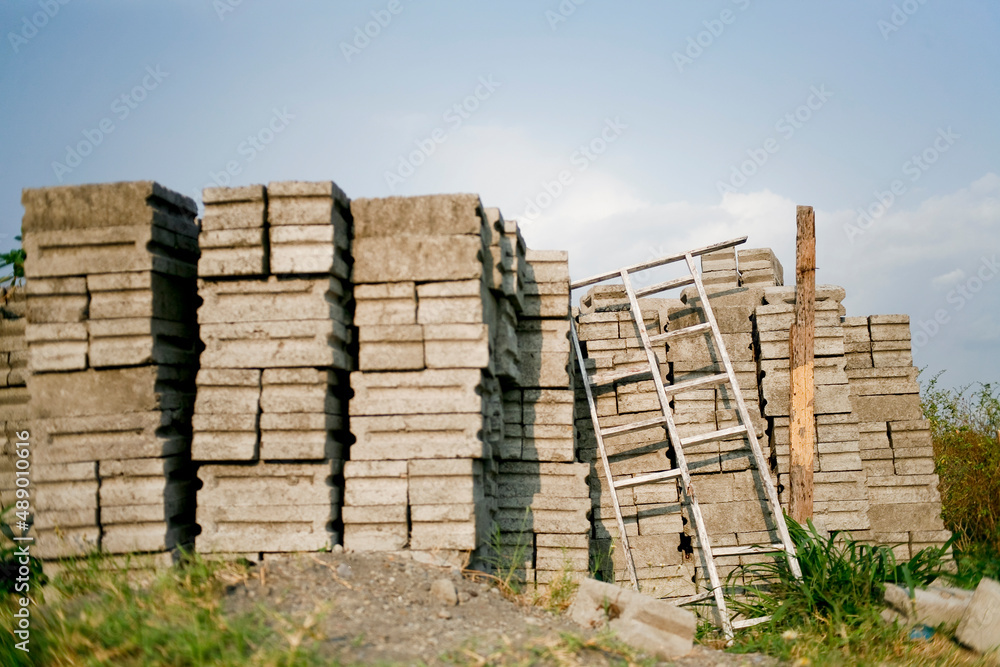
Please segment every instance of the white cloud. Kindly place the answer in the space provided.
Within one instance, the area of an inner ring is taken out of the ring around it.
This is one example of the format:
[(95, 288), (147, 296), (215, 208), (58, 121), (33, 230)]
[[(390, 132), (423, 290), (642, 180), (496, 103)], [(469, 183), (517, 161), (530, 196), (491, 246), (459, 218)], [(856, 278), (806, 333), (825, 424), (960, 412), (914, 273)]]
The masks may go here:
[(932, 283), (936, 288), (943, 288), (950, 287), (957, 283), (965, 277), (965, 272), (961, 269), (956, 269), (952, 271), (938, 276), (932, 279)]

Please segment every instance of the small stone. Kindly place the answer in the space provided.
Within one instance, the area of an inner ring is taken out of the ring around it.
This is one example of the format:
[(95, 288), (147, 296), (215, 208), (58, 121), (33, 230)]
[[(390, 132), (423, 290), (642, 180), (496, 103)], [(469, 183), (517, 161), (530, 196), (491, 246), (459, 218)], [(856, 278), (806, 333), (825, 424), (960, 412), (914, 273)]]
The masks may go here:
[(458, 599), (460, 603), (465, 603), (469, 601), (471, 596), (467, 593), (463, 591), (458, 594)]
[(453, 582), (449, 579), (442, 578), (436, 580), (432, 583), (430, 592), (432, 596), (447, 605), (453, 606), (458, 604), (458, 595), (457, 590)]
[(337, 566), (336, 572), (339, 576), (344, 579), (350, 579), (353, 575), (353, 571), (350, 565), (346, 563), (342, 563)]
[(332, 552), (335, 553), (342, 553), (344, 552), (344, 548), (343, 546), (339, 544), (335, 544), (332, 548)]
[(448, 611), (446, 610), (440, 610), (437, 615), (439, 618), (447, 620), (452, 618), (452, 614)]

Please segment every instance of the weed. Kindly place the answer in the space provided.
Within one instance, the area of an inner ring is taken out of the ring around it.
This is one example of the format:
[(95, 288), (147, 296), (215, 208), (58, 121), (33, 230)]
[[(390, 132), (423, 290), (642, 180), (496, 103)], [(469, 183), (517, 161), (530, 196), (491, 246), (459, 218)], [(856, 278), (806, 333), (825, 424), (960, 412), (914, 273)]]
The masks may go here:
[(525, 583), (525, 564), (529, 549), (533, 547), (528, 541), (531, 531), (531, 512), (529, 507), (525, 512), (525, 517), (522, 522), (521, 529), (516, 533), (518, 537), (514, 545), (505, 543), (499, 524), (494, 524), (490, 542), (490, 554), (485, 561), (493, 568), (496, 581), (501, 592), (509, 597), (516, 597), (522, 593)]

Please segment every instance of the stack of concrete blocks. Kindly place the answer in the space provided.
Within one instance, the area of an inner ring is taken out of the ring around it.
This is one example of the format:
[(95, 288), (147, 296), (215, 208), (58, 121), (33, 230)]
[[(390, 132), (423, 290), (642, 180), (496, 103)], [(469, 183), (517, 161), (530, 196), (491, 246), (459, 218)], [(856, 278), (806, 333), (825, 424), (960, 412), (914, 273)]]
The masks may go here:
[(917, 371), (912, 362), (908, 315), (874, 315), (869, 317), (851, 317), (844, 320), (847, 350), (847, 371), (854, 410), (859, 422), (861, 450), (870, 504), (868, 514), (871, 524), (870, 540), (879, 543), (896, 545), (897, 554), (907, 558), (926, 546), (939, 545), (950, 537), (940, 517), (941, 502), (935, 470), (929, 422), (922, 418)]
[[(0, 290), (0, 421), (4, 434), (3, 447), (0, 451), (0, 509), (16, 504), (18, 458), (17, 451), (18, 433), (27, 430), (29, 415), (29, 397), (26, 386), (27, 372), (27, 345), (25, 336), (26, 314), (25, 286), (11, 286)], [(30, 466), (30, 448), (28, 448), (29, 457), (20, 466)]]
[[(677, 483), (670, 481), (619, 489), (617, 494), (642, 591), (658, 597), (683, 597), (694, 593), (694, 567), (685, 537)], [(606, 285), (593, 287), (582, 299), (576, 326), (590, 376), (649, 368), (623, 286)], [(592, 557), (595, 570), (606, 580), (628, 581), (629, 575), (608, 485), (603, 468), (581, 379), (576, 388), (576, 420), (580, 460), (590, 465), (590, 488), (593, 517)], [(604, 438), (614, 479), (668, 470), (676, 466), (664, 428), (655, 428)], [(649, 419), (662, 414), (652, 378), (647, 375), (593, 387), (596, 408), (603, 428)], [(680, 308), (679, 300), (640, 299), (640, 306), (649, 336), (663, 331), (671, 307)], [(656, 348), (662, 378), (670, 375), (665, 344)], [(714, 417), (714, 392), (707, 414)]]
[[(845, 310), (841, 304), (845, 294), (843, 288), (820, 284), (816, 290), (816, 316), (814, 347), (815, 415), (816, 423), (814, 460), (814, 520), (819, 528), (859, 533), (868, 529), (868, 498), (860, 451), (858, 418), (853, 409), (846, 367), (845, 329), (840, 323)], [(787, 502), (790, 449), (789, 420), (790, 387), (789, 383), (790, 329), (795, 317), (795, 289), (789, 287), (765, 289), (764, 303), (755, 310), (755, 335), (761, 372), (761, 393), (765, 400), (764, 414), (768, 418), (771, 450), (778, 474), (779, 494), (783, 503)]]
[[(590, 497), (587, 481), (591, 466), (577, 461), (574, 427), (574, 401), (570, 333), (570, 297), (568, 255), (562, 251), (525, 250), (524, 269), (520, 277), (523, 293), (522, 308), (513, 305), (518, 317), (516, 327), (519, 372), (516, 378), (504, 377), (504, 444), (500, 451), (498, 515), (501, 543), (508, 554), (521, 550), (528, 580), (547, 585), (567, 572), (579, 578), (588, 572), (590, 557)], [(520, 246), (519, 233), (509, 239)]]
[(197, 520), (201, 530), (196, 549), (207, 554), (239, 554), (254, 560), (270, 553), (316, 550), (340, 541), (339, 528), (343, 463), (350, 443), (345, 404), (349, 395), (348, 372), (353, 368), (350, 259), (351, 222), (348, 198), (333, 182), (283, 182), (232, 188), (205, 189), (198, 288), (202, 303), (197, 312), (203, 342), (194, 415), (193, 459), (200, 464)]
[[(745, 434), (728, 439), (686, 447), (685, 454), (693, 477), (692, 484), (704, 518), (706, 530), (714, 547), (730, 547), (772, 543), (777, 540), (773, 520), (764, 503), (762, 475), (771, 472), (757, 470)], [(705, 288), (759, 444), (766, 451), (766, 424), (761, 414), (758, 384), (758, 370), (753, 347), (753, 313), (762, 300), (765, 288), (783, 284), (782, 268), (770, 249), (728, 249), (701, 256), (702, 275), (708, 277)], [(737, 426), (740, 422), (734, 388), (725, 383), (678, 394), (673, 401), (679, 435), (683, 438)], [(710, 333), (679, 338), (670, 344), (667, 353), (673, 384), (727, 372)], [(689, 287), (682, 291), (680, 303), (669, 306), (666, 331), (675, 331), (704, 323), (706, 318), (697, 288)], [(718, 557), (715, 562), (723, 580), (740, 564), (761, 560), (760, 555)], [(695, 546), (692, 550), (696, 584), (700, 592), (708, 582), (701, 550)], [(685, 506), (684, 540), (697, 546), (696, 528), (689, 507)]]
[(194, 537), (194, 472), (190, 460), (190, 426), (197, 356), (196, 269), (199, 253), (195, 203), (151, 181), (24, 190), (23, 238), (27, 259), (27, 328), (32, 422), (31, 428), (38, 556), (49, 559), (76, 556), (96, 548), (112, 553), (148, 552), (153, 562), (168, 562), (173, 548), (190, 545)]
[(503, 437), (502, 396), (491, 353), (496, 341), (497, 304), (491, 292), (494, 274), (491, 230), (484, 210), (475, 194), (362, 200), (351, 202), (354, 221), (354, 275), (359, 369), (351, 375), (350, 418), (356, 440), (345, 468), (344, 548), (362, 551), (408, 549), (457, 561), (489, 545), (495, 503), (497, 464), (493, 456)]

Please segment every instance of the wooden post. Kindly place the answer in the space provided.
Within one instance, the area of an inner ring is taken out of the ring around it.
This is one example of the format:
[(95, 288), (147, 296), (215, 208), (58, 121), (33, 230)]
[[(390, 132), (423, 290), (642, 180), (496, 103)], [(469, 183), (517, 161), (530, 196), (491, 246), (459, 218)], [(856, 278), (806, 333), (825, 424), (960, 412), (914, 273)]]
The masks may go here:
[(813, 471), (815, 440), (814, 395), (815, 275), (815, 217), (813, 207), (797, 206), (796, 289), (795, 316), (790, 335), (790, 489), (789, 514), (794, 521), (804, 524), (813, 515)]

